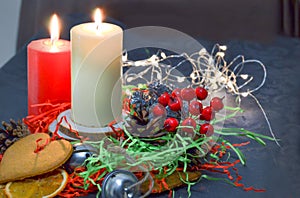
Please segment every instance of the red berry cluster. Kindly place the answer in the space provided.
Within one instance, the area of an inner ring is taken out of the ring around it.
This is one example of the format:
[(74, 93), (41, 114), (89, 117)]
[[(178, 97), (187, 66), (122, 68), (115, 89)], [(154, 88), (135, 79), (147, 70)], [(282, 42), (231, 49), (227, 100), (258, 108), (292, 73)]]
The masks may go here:
[(165, 114), (166, 112), (165, 106), (166, 108), (168, 105), (169, 109), (176, 112), (181, 110), (182, 102), (180, 97), (177, 97), (180, 95), (176, 92), (179, 90), (180, 92), (180, 89), (176, 89), (172, 92), (171, 96), (168, 92), (163, 93), (162, 95), (158, 97), (158, 104), (153, 107), (152, 111), (154, 116), (161, 116)]
[[(166, 109), (167, 105), (172, 111), (177, 111), (181, 110), (182, 106), (182, 101), (187, 101), (189, 105), (188, 110), (189, 116), (182, 121), (181, 126), (182, 131), (188, 133), (192, 133), (196, 128), (197, 124), (196, 120), (192, 117), (198, 116), (200, 120), (206, 121), (202, 124), (201, 124), (199, 132), (200, 134), (204, 134), (209, 137), (214, 133), (214, 127), (208, 122), (215, 118), (215, 113), (221, 110), (224, 106), (223, 102), (221, 98), (217, 97), (212, 98), (210, 102), (210, 106), (203, 107), (201, 101), (207, 99), (208, 93), (206, 89), (202, 87), (198, 87), (195, 89), (191, 88), (175, 89), (170, 95), (166, 92), (161, 95), (158, 99), (158, 103), (153, 109), (153, 116), (161, 116), (166, 114)], [(164, 123), (164, 129), (170, 132), (176, 132), (179, 122), (176, 118), (171, 118), (166, 119)]]

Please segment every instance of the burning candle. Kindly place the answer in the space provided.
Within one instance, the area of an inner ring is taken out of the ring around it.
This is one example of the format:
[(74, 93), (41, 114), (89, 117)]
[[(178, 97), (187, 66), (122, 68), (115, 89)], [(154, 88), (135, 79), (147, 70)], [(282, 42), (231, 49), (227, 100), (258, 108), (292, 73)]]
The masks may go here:
[(45, 39), (35, 40), (30, 43), (27, 48), (28, 52), (28, 115), (38, 114), (38, 107), (33, 105), (39, 104), (47, 102), (55, 103), (64, 102), (70, 102), (71, 97), (70, 62), (70, 42), (68, 41), (59, 39), (59, 26), (58, 17), (55, 15), (53, 15), (50, 24), (50, 32), (51, 38)]
[[(102, 23), (102, 17), (100, 9), (97, 9), (95, 13), (95, 22), (81, 24), (76, 26), (71, 29), (71, 59), (72, 97), (72, 119), (78, 124), (89, 127), (102, 127), (114, 120), (114, 112), (121, 113), (121, 85), (117, 83), (121, 76), (121, 61), (122, 47), (123, 31), (119, 26), (107, 23)], [(113, 89), (117, 95), (112, 96)]]

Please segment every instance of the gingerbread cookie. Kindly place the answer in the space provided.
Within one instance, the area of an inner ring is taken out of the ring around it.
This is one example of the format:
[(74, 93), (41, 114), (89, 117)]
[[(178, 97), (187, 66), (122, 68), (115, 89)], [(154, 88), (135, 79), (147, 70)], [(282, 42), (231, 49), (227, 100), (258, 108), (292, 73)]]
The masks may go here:
[(73, 149), (71, 143), (65, 140), (58, 140), (50, 141), (50, 135), (43, 133), (36, 133), (23, 138), (16, 142), (10, 147), (6, 151), (3, 156), (2, 160), (0, 164), (0, 184), (12, 181), (19, 180), (30, 177), (43, 174), (54, 170), (64, 164), (69, 158), (72, 154)]

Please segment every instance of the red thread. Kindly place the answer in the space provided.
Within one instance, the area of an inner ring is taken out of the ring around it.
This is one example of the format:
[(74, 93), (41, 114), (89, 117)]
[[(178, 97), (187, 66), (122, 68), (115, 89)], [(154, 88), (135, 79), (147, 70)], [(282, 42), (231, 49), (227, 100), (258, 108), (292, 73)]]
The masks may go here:
[(82, 135), (81, 137), (78, 132), (79, 131), (73, 130), (71, 125), (68, 121), (66, 117), (66, 116), (61, 117), (64, 119), (67, 124), (69, 128), (70, 132), (74, 133), (77, 138), (82, 139)]
[(55, 120), (60, 113), (66, 110), (71, 108), (71, 104), (69, 103), (62, 103), (54, 104), (48, 103), (44, 103), (42, 104), (38, 104), (33, 106), (39, 106), (40, 108), (39, 110), (40, 114), (38, 115), (30, 115), (23, 119), (23, 121), (28, 127), (31, 133), (35, 133), (48, 132), (49, 125)]
[(110, 122), (108, 125), (112, 130), (114, 133), (116, 137), (115, 138), (120, 141), (121, 139), (125, 139), (125, 136), (124, 132), (121, 128), (117, 128), (114, 126), (112, 126), (116, 124), (116, 123), (115, 119), (114, 121)]
[(130, 112), (130, 99), (129, 98), (125, 98), (123, 102), (123, 109), (128, 115)]
[(245, 187), (245, 185), (241, 183), (238, 182), (241, 180), (242, 180), (242, 176), (239, 175), (238, 170), (237, 168), (233, 168), (234, 172), (235, 172), (236, 176), (237, 177), (235, 182), (233, 183), (237, 186), (243, 188), (243, 190), (248, 191), (263, 192), (267, 191), (264, 189), (257, 189), (251, 186), (249, 187)]
[[(200, 165), (199, 168), (194, 168), (196, 167), (195, 165), (192, 169), (206, 170), (212, 172), (216, 172), (222, 174), (227, 175), (228, 179), (233, 181), (233, 182), (236, 187), (240, 187), (244, 190), (246, 191), (265, 192), (265, 189), (257, 189), (251, 186), (249, 187), (245, 187), (245, 185), (239, 182), (242, 180), (242, 176), (239, 175), (238, 170), (235, 166), (239, 163), (240, 163), (240, 160), (237, 160), (233, 162), (221, 162), (211, 161), (207, 163), (203, 164)], [(220, 145), (215, 145), (211, 150), (212, 153), (215, 154), (219, 153), (219, 157), (220, 159), (226, 154), (226, 150), (231, 148), (222, 142), (222, 144)], [(249, 145), (250, 141), (246, 142), (237, 144), (231, 144), (235, 147), (239, 147)], [(233, 177), (231, 173), (231, 168), (234, 173), (235, 173), (235, 177)], [(220, 149), (224, 149), (225, 150), (220, 150)]]
[(37, 153), (43, 150), (49, 143), (49, 139), (46, 139), (46, 142), (43, 144), (39, 144), (39, 142), (40, 142), (44, 139), (40, 138), (36, 140), (36, 150), (35, 148), (34, 153)]
[(163, 186), (166, 190), (170, 190), (168, 184), (167, 185), (166, 180), (167, 179), (163, 178), (161, 180)]
[(174, 197), (171, 195), (173, 195), (173, 191), (171, 190), (169, 190), (168, 198)]
[[(237, 147), (245, 146), (251, 143), (249, 142), (251, 141), (247, 141), (247, 142), (240, 143), (232, 144), (232, 146)], [(229, 145), (228, 147), (230, 148)]]
[(53, 133), (53, 135), (51, 139), (52, 140), (59, 138), (63, 138), (58, 134), (59, 127), (62, 122), (62, 118), (59, 118), (61, 119), (57, 122), (56, 127)]
[[(85, 181), (84, 178), (79, 176), (78, 174), (87, 170), (83, 167), (79, 167), (75, 169), (75, 171), (71, 174), (69, 175), (68, 182), (65, 188), (59, 195), (61, 197), (66, 197), (70, 198), (74, 197), (85, 196), (92, 192), (97, 192), (98, 190), (97, 186), (94, 185), (88, 180)], [(100, 170), (93, 174), (88, 177), (91, 179), (96, 183), (101, 185), (104, 179), (104, 178), (99, 179), (100, 175), (104, 173), (105, 169), (100, 169)], [(88, 185), (87, 189), (85, 189), (83, 188), (86, 183)]]

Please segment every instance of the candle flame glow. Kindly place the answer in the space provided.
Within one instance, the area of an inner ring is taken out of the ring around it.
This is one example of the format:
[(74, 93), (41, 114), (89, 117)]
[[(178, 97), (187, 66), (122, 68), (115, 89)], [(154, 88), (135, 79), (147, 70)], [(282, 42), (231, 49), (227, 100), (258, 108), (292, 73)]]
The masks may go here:
[(52, 45), (57, 41), (59, 40), (60, 32), (59, 27), (59, 23), (58, 18), (56, 14), (54, 14), (51, 19), (50, 26), (50, 36)]
[(102, 13), (100, 9), (101, 8), (97, 8), (95, 11), (94, 18), (97, 30), (100, 30), (100, 27), (102, 23)]

